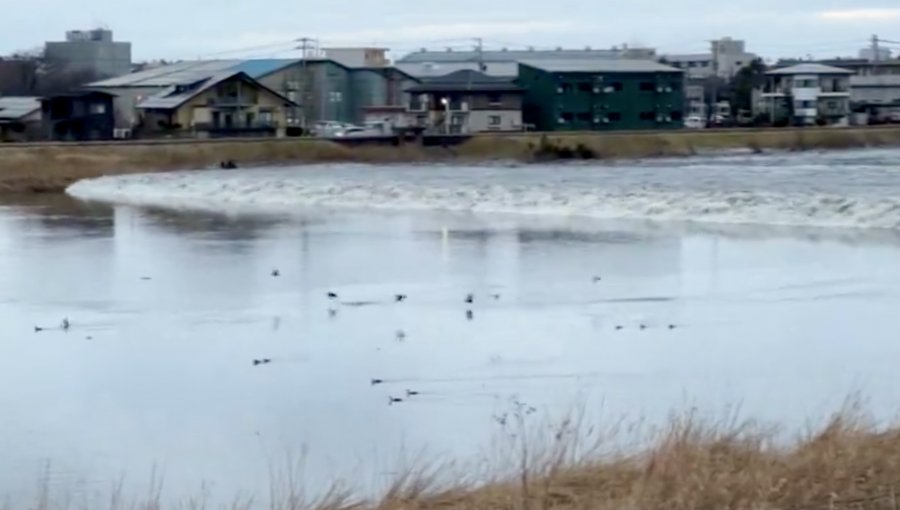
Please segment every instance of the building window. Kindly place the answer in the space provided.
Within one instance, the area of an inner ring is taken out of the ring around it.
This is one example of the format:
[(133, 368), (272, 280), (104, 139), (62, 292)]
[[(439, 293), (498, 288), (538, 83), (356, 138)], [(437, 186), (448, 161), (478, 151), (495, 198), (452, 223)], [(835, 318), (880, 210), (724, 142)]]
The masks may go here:
[(609, 121), (620, 121), (622, 117), (621, 118), (621, 113), (617, 112), (609, 112), (608, 117)]
[(592, 85), (589, 83), (580, 82), (582, 83), (578, 83), (578, 91), (583, 92), (591, 92), (593, 89)]
[(676, 81), (671, 83), (670, 87), (672, 91), (680, 91), (681, 89), (681, 82)]
[(585, 122), (590, 122), (592, 118), (592, 116), (590, 112), (581, 112), (576, 115), (578, 121)]
[(560, 124), (565, 124), (571, 122), (574, 118), (574, 114), (570, 112), (563, 112), (560, 116), (558, 120), (559, 125)]
[(612, 81), (611, 86), (613, 90), (614, 91), (618, 92), (623, 90), (623, 83), (621, 82), (613, 82)]
[(656, 90), (654, 83), (650, 82), (641, 82), (639, 88), (640, 91), (651, 91), (651, 92)]
[(499, 115), (491, 115), (489, 118), (489, 125), (492, 126), (500, 126), (502, 123), (502, 117)]
[(342, 102), (342, 92), (339, 92), (333, 91), (329, 93), (329, 102), (336, 103)]
[(673, 111), (670, 116), (672, 121), (681, 121), (683, 117), (683, 115), (681, 111)]
[(644, 112), (640, 113), (640, 120), (647, 121), (652, 121), (656, 120), (656, 114), (653, 112)]
[(488, 100), (489, 104), (494, 105), (501, 104), (502, 100), (501, 94), (497, 93), (491, 93), (489, 94), (488, 95)]
[(811, 101), (797, 100), (794, 104), (795, 109), (812, 109), (816, 107), (816, 101)]
[(89, 108), (90, 114), (95, 115), (101, 115), (107, 113), (106, 104), (102, 103), (92, 103)]

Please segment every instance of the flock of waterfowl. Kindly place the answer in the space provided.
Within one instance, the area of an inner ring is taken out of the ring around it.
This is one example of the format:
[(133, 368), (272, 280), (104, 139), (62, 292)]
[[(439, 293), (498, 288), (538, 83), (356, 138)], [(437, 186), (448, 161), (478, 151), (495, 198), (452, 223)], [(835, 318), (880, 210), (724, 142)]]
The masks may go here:
[[(73, 327), (68, 318), (64, 318), (57, 327), (34, 326), (34, 332), (38, 333), (55, 329), (67, 333)], [(471, 307), (476, 301), (475, 293), (467, 293), (463, 300), (464, 304), (468, 305), (465, 312), (466, 319), (470, 321), (474, 320), (474, 312)], [(405, 398), (388, 396), (388, 405), (401, 403), (408, 399), (420, 395), (420, 391), (405, 389)], [(274, 361), (270, 358), (252, 359), (252, 363), (254, 367), (270, 364)], [(336, 292), (328, 291), (325, 296), (330, 301), (338, 304), (340, 297)], [(408, 294), (398, 294), (393, 295), (394, 303), (403, 303), (409, 299)], [(362, 306), (368, 304), (376, 304), (373, 302), (340, 302), (341, 305), (350, 306)], [(404, 342), (407, 334), (402, 330), (398, 330), (395, 335), (397, 342)], [(374, 378), (369, 381), (372, 386), (387, 384), (386, 379)], [(331, 306), (328, 310), (329, 317), (335, 317), (338, 313), (338, 309)], [(276, 268), (271, 271), (271, 276), (276, 278), (281, 276), (280, 270)], [(498, 293), (494, 293), (489, 295), (494, 301), (498, 301), (503, 297)], [(592, 281), (596, 284), (602, 281), (601, 276), (593, 276)], [(616, 331), (623, 331), (626, 327), (620, 324), (615, 326)], [(641, 324), (637, 327), (641, 330), (650, 329), (646, 324)], [(673, 330), (678, 326), (674, 324), (669, 324), (666, 329)], [(140, 280), (149, 280), (152, 278), (144, 276)], [(87, 340), (93, 339), (88, 335)]]

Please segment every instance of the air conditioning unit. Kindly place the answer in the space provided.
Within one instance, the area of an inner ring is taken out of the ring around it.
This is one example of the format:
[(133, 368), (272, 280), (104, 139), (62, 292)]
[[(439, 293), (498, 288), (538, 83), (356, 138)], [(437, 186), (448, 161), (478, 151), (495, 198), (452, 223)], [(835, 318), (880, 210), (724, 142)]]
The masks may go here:
[(604, 88), (604, 92), (607, 93), (613, 93), (615, 90), (613, 86), (608, 86)]

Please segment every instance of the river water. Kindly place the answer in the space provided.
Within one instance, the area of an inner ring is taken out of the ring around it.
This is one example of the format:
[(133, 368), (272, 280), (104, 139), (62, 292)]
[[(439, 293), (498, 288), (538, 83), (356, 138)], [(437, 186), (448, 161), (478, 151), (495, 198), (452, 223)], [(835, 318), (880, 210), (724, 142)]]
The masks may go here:
[(854, 391), (878, 418), (893, 418), (900, 401), (895, 389), (900, 268), (900, 150), (760, 156), (734, 155), (596, 165), (551, 166), (419, 167), (316, 166), (112, 177), (75, 184), (68, 197), (37, 198), (0, 205), (0, 492), (16, 505), (31, 502), (42, 485), (69, 498), (102, 502), (122, 479), (127, 494), (162, 480), (166, 501), (204, 494), (218, 502), (253, 493), (263, 505), (275, 470), (299, 459), (312, 486), (341, 475), (375, 486), (411, 457), (473, 459), (488, 456), (502, 417), (521, 403), (552, 419), (582, 405), (593, 419), (663, 421), (670, 411), (692, 407), (718, 414), (739, 407), (741, 415), (799, 427), (833, 412)]

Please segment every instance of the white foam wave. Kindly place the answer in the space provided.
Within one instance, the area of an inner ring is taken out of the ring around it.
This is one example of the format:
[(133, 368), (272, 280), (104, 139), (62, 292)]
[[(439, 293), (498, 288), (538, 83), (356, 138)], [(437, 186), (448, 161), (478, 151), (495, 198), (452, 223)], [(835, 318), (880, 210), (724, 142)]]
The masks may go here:
[(707, 186), (702, 189), (612, 185), (608, 186), (587, 186), (562, 179), (517, 179), (514, 174), (502, 179), (455, 179), (448, 169), (441, 178), (418, 179), (415, 173), (392, 174), (388, 176), (356, 178), (360, 175), (310, 178), (308, 170), (205, 172), (112, 176), (78, 182), (67, 191), (78, 198), (150, 206), (199, 209), (229, 212), (244, 210), (275, 213), (290, 213), (306, 208), (331, 208), (470, 211), (488, 213), (515, 213), (603, 218), (817, 227), (838, 227), (900, 229), (900, 199), (884, 194), (858, 194), (851, 196), (811, 191), (755, 191), (715, 190)]

